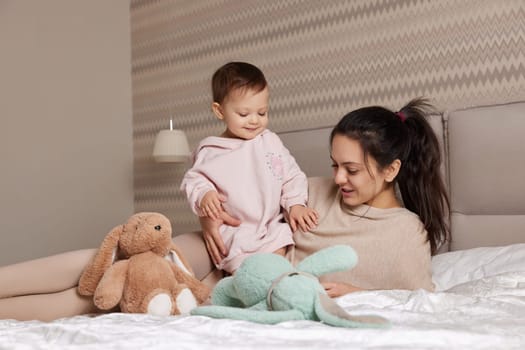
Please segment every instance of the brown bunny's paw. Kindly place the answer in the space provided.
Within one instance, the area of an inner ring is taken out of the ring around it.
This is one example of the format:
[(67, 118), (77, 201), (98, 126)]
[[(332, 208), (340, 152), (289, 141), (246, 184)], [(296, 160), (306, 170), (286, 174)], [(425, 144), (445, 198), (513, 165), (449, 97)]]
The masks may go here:
[(168, 316), (173, 314), (174, 301), (172, 295), (169, 290), (161, 288), (156, 288), (147, 294), (143, 300), (139, 309), (138, 312), (143, 313), (159, 316)]
[(197, 301), (195, 297), (189, 288), (183, 288), (179, 293), (176, 298), (176, 306), (178, 310), (181, 315), (189, 315), (190, 311), (194, 308), (197, 307)]
[(152, 297), (147, 306), (147, 313), (152, 315), (161, 316), (168, 316), (172, 314), (173, 304), (172, 300), (170, 295), (166, 293), (160, 293)]

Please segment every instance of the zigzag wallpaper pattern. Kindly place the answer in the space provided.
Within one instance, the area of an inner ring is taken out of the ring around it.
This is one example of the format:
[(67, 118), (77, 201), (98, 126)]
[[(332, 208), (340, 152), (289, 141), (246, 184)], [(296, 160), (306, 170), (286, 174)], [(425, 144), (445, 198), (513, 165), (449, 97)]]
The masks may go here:
[(193, 148), (202, 137), (222, 132), (222, 126), (211, 114), (210, 78), (217, 67), (231, 60), (243, 60), (256, 64), (265, 72), (271, 89), (270, 114), (270, 128), (277, 132), (305, 129), (333, 125), (348, 111), (365, 105), (378, 104), (397, 109), (414, 96), (428, 96), (441, 110), (525, 100), (525, 0), (285, 0), (131, 0), (133, 120), (135, 211), (160, 211), (171, 219), (175, 234), (198, 228), (198, 221), (191, 212), (184, 196), (179, 190), (180, 181), (188, 165), (158, 164), (153, 161), (151, 154), (156, 132), (168, 127), (170, 117), (174, 117), (174, 126), (185, 131)]

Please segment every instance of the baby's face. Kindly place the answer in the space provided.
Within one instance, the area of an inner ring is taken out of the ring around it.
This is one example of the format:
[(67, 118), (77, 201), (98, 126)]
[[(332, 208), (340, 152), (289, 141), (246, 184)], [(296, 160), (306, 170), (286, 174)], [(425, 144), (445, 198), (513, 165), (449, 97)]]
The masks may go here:
[(268, 110), (269, 94), (268, 87), (258, 92), (253, 90), (234, 90), (226, 97), (223, 103), (218, 106), (218, 110), (217, 117), (225, 122), (227, 129), (222, 136), (248, 140), (252, 139), (264, 131), (268, 124)]

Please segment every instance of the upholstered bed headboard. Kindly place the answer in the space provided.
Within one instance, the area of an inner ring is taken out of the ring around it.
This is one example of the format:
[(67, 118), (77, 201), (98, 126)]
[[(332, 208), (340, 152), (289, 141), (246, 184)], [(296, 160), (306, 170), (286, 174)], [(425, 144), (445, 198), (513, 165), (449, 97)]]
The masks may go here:
[(449, 112), (444, 115), (447, 127), (448, 143), (448, 171), (451, 199), (451, 224), (452, 232), (451, 249), (456, 250), (474, 246), (491, 246), (525, 242), (525, 103), (510, 104), (469, 109)]
[(310, 177), (319, 176), (326, 176), (328, 177), (332, 175), (329, 144), (329, 138), (332, 127), (323, 127), (321, 128), (308, 130), (283, 133), (278, 134), (296, 160), (303, 171)]
[[(450, 218), (451, 234), (450, 251), (485, 246), (499, 246), (517, 243), (525, 243), (525, 102), (490, 106), (446, 112), (442, 115), (431, 116), (430, 122), (441, 142), (444, 162), (442, 168), (450, 192), (451, 206)], [(331, 176), (329, 153), (329, 137), (331, 126), (304, 131), (280, 133), (281, 138), (308, 176)]]

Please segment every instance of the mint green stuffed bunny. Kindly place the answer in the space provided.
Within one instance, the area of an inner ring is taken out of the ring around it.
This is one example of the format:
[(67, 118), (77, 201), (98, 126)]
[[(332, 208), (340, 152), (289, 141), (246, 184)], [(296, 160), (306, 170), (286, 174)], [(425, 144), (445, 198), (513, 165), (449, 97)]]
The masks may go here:
[(349, 269), (355, 266), (357, 262), (357, 256), (355, 252), (350, 246), (340, 245), (323, 249), (311, 255), (300, 262), (296, 268), (285, 258), (279, 255), (267, 253), (256, 254), (249, 257), (244, 261), (234, 275), (223, 279), (214, 288), (211, 301), (213, 305), (197, 307), (191, 311), (191, 315), (199, 315), (217, 318), (226, 318), (251, 321), (259, 323), (272, 324), (292, 320), (309, 320), (320, 321), (329, 325), (343, 327), (384, 327), (389, 325), (388, 321), (381, 317), (375, 316), (351, 316), (327, 295), (317, 277), (324, 274)]

